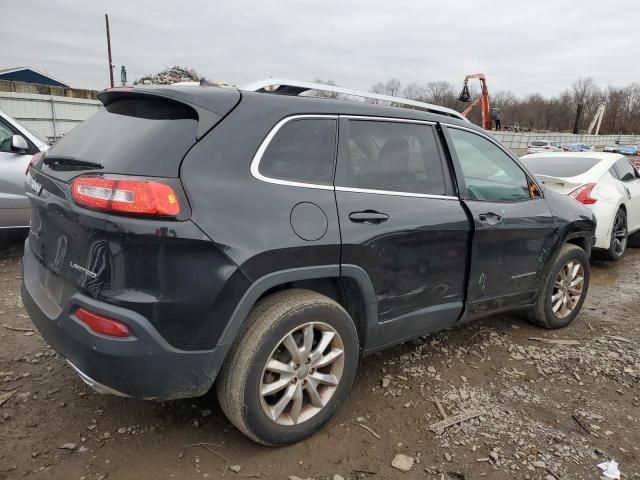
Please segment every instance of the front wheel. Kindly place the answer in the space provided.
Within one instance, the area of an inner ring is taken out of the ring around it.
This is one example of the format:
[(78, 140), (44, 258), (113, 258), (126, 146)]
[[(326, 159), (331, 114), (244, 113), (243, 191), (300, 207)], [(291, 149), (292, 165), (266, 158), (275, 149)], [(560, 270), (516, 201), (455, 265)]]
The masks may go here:
[(293, 289), (274, 293), (259, 301), (248, 317), (245, 331), (237, 341), (226, 359), (217, 382), (217, 392), (221, 407), (228, 418), (240, 431), (257, 442), (271, 446), (283, 446), (303, 440), (319, 430), (334, 414), (347, 396), (355, 377), (359, 356), (359, 342), (355, 325), (346, 311), (330, 298), (309, 290)]
[(553, 329), (562, 328), (569, 325), (579, 313), (587, 294), (590, 277), (590, 267), (589, 260), (584, 250), (575, 245), (565, 244), (561, 249), (546, 281), (538, 296), (537, 303), (526, 312), (528, 320), (545, 328)]

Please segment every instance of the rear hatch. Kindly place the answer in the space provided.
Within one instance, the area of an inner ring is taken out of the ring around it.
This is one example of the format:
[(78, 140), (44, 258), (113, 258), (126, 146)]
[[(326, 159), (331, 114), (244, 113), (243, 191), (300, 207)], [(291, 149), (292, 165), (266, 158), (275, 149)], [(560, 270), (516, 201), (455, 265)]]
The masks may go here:
[[(115, 89), (99, 93), (98, 98), (105, 104), (103, 108), (69, 133), (36, 162), (27, 174), (27, 190), (32, 206), (32, 217), (28, 244), (39, 263), (40, 282), (57, 305), (62, 306), (78, 290), (97, 299), (105, 288), (115, 297), (136, 292), (136, 302), (151, 303), (157, 296), (152, 287), (159, 282), (145, 266), (162, 268), (162, 256), (168, 245), (179, 249), (187, 246), (179, 239), (198, 238), (199, 232), (188, 219), (190, 214), (187, 200), (178, 178), (182, 159), (197, 142), (237, 105), (241, 97), (238, 91), (206, 87), (147, 87), (130, 89)], [(177, 212), (154, 209), (138, 199), (148, 200), (156, 194), (155, 186), (177, 207)], [(75, 186), (88, 180), (90, 184), (80, 187)]]

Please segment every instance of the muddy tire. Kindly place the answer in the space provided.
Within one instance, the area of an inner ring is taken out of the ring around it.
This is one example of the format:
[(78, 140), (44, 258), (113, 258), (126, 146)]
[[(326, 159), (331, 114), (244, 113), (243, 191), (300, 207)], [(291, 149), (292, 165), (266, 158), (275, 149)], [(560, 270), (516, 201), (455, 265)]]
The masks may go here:
[(359, 341), (355, 325), (346, 311), (330, 298), (309, 290), (293, 289), (274, 293), (260, 300), (249, 314), (245, 328), (228, 354), (217, 381), (217, 393), (221, 407), (228, 419), (243, 433), (258, 443), (270, 446), (284, 446), (300, 441), (314, 434), (333, 416), (348, 395), (355, 377), (359, 358)]
[(637, 232), (629, 236), (628, 242), (628, 246), (634, 248), (640, 248), (640, 231)]
[(589, 288), (590, 270), (589, 260), (584, 250), (575, 245), (565, 243), (556, 257), (555, 262), (538, 296), (537, 304), (526, 312), (526, 316), (529, 321), (545, 328), (552, 329), (562, 328), (568, 326), (580, 312)]
[(623, 209), (619, 209), (616, 214), (613, 224), (609, 249), (596, 252), (596, 256), (603, 260), (610, 261), (619, 261), (624, 255), (628, 244), (627, 221), (627, 217), (625, 212)]

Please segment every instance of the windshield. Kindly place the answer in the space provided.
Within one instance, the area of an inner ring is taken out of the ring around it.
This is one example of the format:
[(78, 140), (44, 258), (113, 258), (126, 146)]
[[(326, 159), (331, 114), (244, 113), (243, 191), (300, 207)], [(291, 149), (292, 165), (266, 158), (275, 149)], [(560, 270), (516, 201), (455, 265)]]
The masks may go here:
[(534, 141), (530, 143), (532, 144), (530, 145), (537, 147), (542, 147), (547, 145), (549, 143), (545, 141)]
[(557, 177), (574, 177), (585, 173), (599, 163), (600, 159), (592, 158), (562, 157), (543, 157), (539, 158), (533, 157), (528, 158), (524, 157), (521, 160), (530, 171), (537, 175), (543, 175)]

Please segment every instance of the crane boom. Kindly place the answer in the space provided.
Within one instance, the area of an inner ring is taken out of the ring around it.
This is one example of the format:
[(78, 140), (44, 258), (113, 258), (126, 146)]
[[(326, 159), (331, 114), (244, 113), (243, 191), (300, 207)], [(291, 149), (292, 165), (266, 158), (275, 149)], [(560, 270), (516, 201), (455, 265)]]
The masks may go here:
[(588, 129), (587, 134), (592, 134), (595, 126), (595, 135), (598, 135), (604, 114), (605, 109), (606, 107), (606, 103), (601, 103), (598, 108), (592, 120)]

